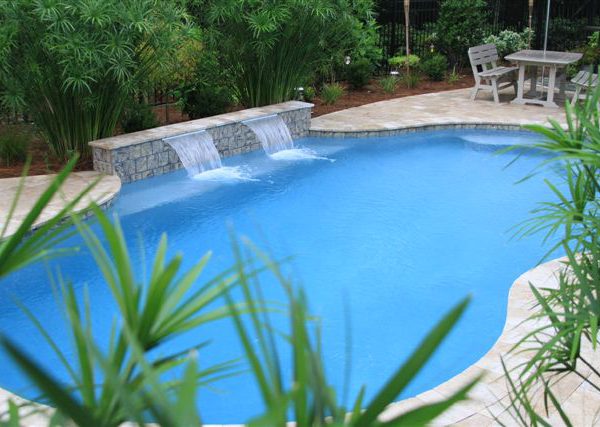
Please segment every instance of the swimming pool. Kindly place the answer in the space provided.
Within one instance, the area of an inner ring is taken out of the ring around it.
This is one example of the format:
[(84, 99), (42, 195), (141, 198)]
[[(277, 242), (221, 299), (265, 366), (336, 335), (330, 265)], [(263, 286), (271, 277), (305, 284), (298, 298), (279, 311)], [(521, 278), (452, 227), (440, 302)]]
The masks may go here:
[[(458, 326), (403, 397), (408, 397), (438, 385), (472, 364), (492, 346), (504, 325), (508, 289), (516, 277), (536, 264), (545, 252), (538, 238), (511, 240), (511, 227), (525, 219), (536, 202), (550, 197), (541, 174), (518, 185), (514, 183), (540, 163), (541, 157), (530, 153), (510, 168), (504, 168), (514, 155), (494, 155), (498, 144), (527, 143), (536, 137), (524, 133), (484, 131), (448, 130), (393, 137), (349, 140), (308, 138), (298, 142), (322, 157), (314, 160), (274, 160), (259, 152), (228, 159), (224, 162), (234, 172), (193, 181), (183, 171), (125, 185), (112, 211), (119, 215), (141, 276), (163, 231), (168, 231), (171, 251), (184, 251), (188, 267), (209, 249), (215, 253), (204, 279), (229, 267), (233, 261), (228, 236), (228, 223), (277, 257), (293, 255), (294, 259), (285, 269), (305, 287), (312, 313), (321, 318), (325, 358), (332, 383), (340, 388), (344, 378), (345, 341), (343, 301), (350, 307), (352, 338), (352, 393), (367, 383), (367, 394), (375, 392), (436, 322), (454, 304), (471, 292), (473, 302)], [(0, 282), (0, 330), (51, 367), (61, 366), (34, 328), (13, 302), (15, 297), (36, 313), (65, 349), (70, 346), (59, 308), (54, 302), (46, 268), (35, 265)], [(246, 375), (224, 380), (218, 384), (219, 391), (202, 390), (198, 401), (206, 423), (240, 423), (261, 411), (260, 399)], [(60, 267), (61, 274), (74, 282), (79, 291), (87, 283), (93, 304), (94, 328), (100, 339), (105, 339), (114, 313), (109, 292), (85, 250), (81, 255), (52, 262), (48, 268)], [(207, 363), (222, 361), (242, 355), (230, 324), (225, 320), (181, 337), (173, 345), (182, 348), (209, 339), (213, 342), (199, 358)], [(36, 394), (5, 356), (0, 354), (0, 387), (30, 397)], [(266, 299), (282, 299), (279, 288), (265, 280)], [(66, 373), (56, 367), (55, 374), (64, 378)], [(285, 327), (285, 318), (276, 320), (278, 326)]]

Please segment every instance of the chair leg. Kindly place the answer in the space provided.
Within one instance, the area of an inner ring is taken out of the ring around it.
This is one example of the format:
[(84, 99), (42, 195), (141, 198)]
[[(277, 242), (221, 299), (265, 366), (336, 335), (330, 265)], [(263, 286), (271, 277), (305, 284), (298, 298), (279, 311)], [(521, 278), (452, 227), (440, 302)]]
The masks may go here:
[(475, 100), (479, 90), (479, 83), (477, 82), (475, 86), (473, 88), (471, 92), (470, 100), (473, 101)]
[(576, 102), (578, 101), (582, 86), (578, 85), (577, 84), (575, 92), (572, 99), (571, 104), (573, 106), (575, 106)]
[(499, 101), (499, 96), (497, 83), (496, 79), (493, 79), (491, 83), (492, 85), (492, 89), (494, 100), (495, 103), (497, 104), (501, 103)]

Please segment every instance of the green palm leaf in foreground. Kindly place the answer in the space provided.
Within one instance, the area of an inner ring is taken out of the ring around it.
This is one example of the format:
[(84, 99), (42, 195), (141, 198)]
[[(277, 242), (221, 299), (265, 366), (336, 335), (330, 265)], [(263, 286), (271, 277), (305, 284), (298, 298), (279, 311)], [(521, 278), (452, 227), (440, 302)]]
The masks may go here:
[[(11, 426), (21, 425), (23, 409), (47, 417), (48, 425), (117, 426), (128, 420), (140, 426), (151, 420), (163, 426), (186, 426), (202, 424), (196, 403), (197, 388), (234, 373), (232, 361), (199, 369), (196, 355), (208, 351), (204, 341), (191, 348), (175, 350), (166, 344), (180, 334), (196, 330), (200, 325), (225, 318), (233, 321), (253, 377), (257, 383), (265, 404), (264, 414), (251, 421), (251, 425), (285, 426), (290, 413), (300, 426), (340, 425), (423, 425), (434, 419), (455, 403), (467, 398), (467, 393), (479, 379), (471, 381), (449, 398), (437, 403), (426, 405), (384, 422), (378, 419), (387, 406), (401, 393), (423, 367), (459, 319), (468, 304), (468, 297), (446, 314), (370, 402), (364, 405), (364, 387), (349, 408), (338, 402), (335, 391), (327, 381), (319, 336), (308, 313), (306, 298), (281, 272), (280, 265), (248, 242), (241, 249), (235, 239), (233, 245), (236, 262), (234, 268), (199, 285), (198, 279), (210, 256), (206, 255), (187, 271), (182, 271), (182, 254), (167, 259), (167, 237), (163, 236), (157, 248), (149, 278), (143, 282), (138, 280), (119, 221), (111, 222), (101, 209), (91, 206), (101, 230), (101, 236), (74, 215), (73, 220), (113, 296), (118, 316), (112, 320), (112, 336), (108, 346), (96, 343), (92, 327), (92, 303), (85, 291), (79, 296), (72, 284), (60, 280), (60, 295), (73, 345), (74, 361), (70, 363), (63, 348), (56, 343), (41, 321), (23, 306), (26, 313), (64, 366), (70, 377), (70, 384), (65, 384), (7, 338), (0, 338), (0, 345), (41, 392), (40, 400), (54, 407), (55, 412), (39, 411), (35, 404), (16, 405), (11, 403), (6, 414), (0, 414), (0, 425)], [(75, 231), (59, 226), (58, 218), (31, 235), (28, 239), (14, 241), (12, 236), (2, 246), (0, 270), (6, 275), (40, 258), (31, 248), (43, 248), (46, 254), (53, 254), (53, 244)], [(279, 356), (278, 341), (270, 319), (272, 314), (263, 300), (258, 275), (266, 271), (274, 275), (287, 294), (287, 315), (291, 325), (283, 343), (292, 347), (292, 365), (285, 363)], [(27, 220), (30, 226), (67, 176), (69, 169), (57, 176), (56, 183), (44, 194)], [(28, 230), (25, 224), (19, 231), (19, 237), (24, 238)], [(242, 298), (241, 302), (235, 302), (233, 288)], [(293, 380), (289, 388), (285, 383), (291, 371)], [(264, 267), (254, 268), (257, 261)], [(222, 297), (225, 305), (217, 304)], [(160, 346), (160, 358), (155, 350)]]

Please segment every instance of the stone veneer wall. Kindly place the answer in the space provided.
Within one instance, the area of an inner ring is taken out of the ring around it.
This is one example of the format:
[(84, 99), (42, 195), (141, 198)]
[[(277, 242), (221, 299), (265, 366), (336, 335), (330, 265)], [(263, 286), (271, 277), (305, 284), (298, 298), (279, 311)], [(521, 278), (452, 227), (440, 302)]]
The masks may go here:
[(210, 117), (113, 137), (89, 142), (92, 148), (94, 169), (105, 174), (118, 175), (124, 183), (159, 175), (181, 168), (182, 165), (175, 151), (167, 144), (162, 141), (163, 138), (204, 130), (210, 133), (221, 158), (260, 149), (260, 143), (252, 131), (241, 123), (245, 120), (278, 114), (289, 128), (293, 138), (308, 136), (313, 104), (295, 101), (285, 103), (250, 109)]

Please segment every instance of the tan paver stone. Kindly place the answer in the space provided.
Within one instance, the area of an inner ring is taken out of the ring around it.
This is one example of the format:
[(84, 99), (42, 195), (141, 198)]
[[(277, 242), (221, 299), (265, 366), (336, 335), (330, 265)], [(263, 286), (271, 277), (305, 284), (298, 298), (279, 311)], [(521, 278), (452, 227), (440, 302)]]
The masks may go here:
[[(74, 172), (67, 178), (60, 191), (50, 202), (33, 227), (38, 227), (49, 220), (55, 215), (60, 212), (69, 201), (74, 199), (79, 193), (96, 180), (101, 179), (95, 186), (80, 202), (75, 208), (75, 211), (80, 211), (88, 207), (90, 203), (94, 202), (100, 206), (105, 205), (112, 201), (121, 188), (121, 180), (116, 176), (103, 176), (97, 172), (90, 171)], [(7, 226), (5, 236), (13, 234), (31, 209), (39, 197), (54, 179), (55, 175), (26, 176), (16, 209)], [(0, 179), (0, 195), (1, 199), (0, 210), (0, 230), (5, 226), (10, 207), (20, 185), (21, 178)]]

